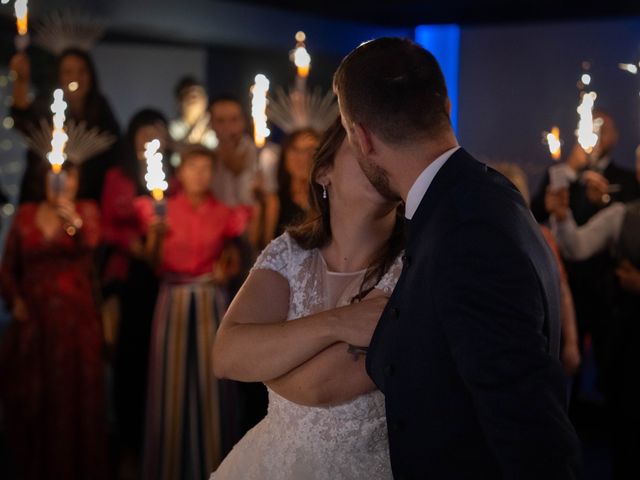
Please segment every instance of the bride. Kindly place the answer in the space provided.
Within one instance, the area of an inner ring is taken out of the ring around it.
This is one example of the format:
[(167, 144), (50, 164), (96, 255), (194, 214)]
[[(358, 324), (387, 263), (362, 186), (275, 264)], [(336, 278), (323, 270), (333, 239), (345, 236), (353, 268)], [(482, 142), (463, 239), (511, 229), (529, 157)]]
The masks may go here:
[(345, 132), (338, 120), (325, 135), (312, 167), (311, 210), (306, 222), (275, 239), (261, 254), (247, 280), (231, 305), (218, 331), (214, 349), (214, 371), (218, 377), (250, 382), (263, 381), (269, 389), (269, 408), (267, 416), (236, 445), (211, 478), (215, 480), (292, 479), (308, 480), (319, 479), (391, 479), (383, 395), (377, 390), (365, 371), (363, 350), (352, 346), (367, 346), (379, 317), (400, 273), (403, 223), (398, 204), (381, 197), (361, 171), (345, 139)]

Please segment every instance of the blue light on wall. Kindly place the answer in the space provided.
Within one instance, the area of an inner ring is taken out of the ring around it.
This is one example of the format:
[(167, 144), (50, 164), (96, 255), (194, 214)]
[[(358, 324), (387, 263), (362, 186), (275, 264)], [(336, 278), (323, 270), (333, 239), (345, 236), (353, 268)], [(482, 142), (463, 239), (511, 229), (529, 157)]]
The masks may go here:
[(415, 28), (415, 41), (428, 50), (436, 57), (443, 71), (447, 85), (449, 97), (452, 103), (451, 119), (454, 129), (457, 130), (458, 96), (459, 55), (460, 39), (460, 27), (457, 25), (422, 25)]

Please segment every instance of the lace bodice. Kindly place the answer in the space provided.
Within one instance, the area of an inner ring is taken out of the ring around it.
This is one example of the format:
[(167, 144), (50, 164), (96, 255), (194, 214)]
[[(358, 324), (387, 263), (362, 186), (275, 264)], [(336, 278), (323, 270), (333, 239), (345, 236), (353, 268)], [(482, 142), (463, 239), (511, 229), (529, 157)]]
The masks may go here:
[[(324, 305), (324, 293), (325, 289), (323, 284), (326, 279), (323, 273), (328, 270), (318, 249), (304, 250), (295, 242), (288, 233), (284, 233), (269, 244), (261, 254), (252, 269), (268, 269), (277, 272), (287, 279), (290, 287), (290, 302), (288, 319), (294, 319), (340, 305)], [(398, 257), (392, 266), (375, 287), (390, 295), (394, 288), (402, 269), (401, 257)], [(348, 301), (338, 304), (345, 304), (349, 303), (351, 296)], [(328, 272), (330, 277), (332, 272)]]
[[(266, 418), (244, 437), (214, 475), (215, 480), (240, 479), (302, 479), (306, 480), (321, 479), (391, 479), (388, 449), (384, 402), (384, 396), (378, 391), (361, 396), (346, 404), (330, 407), (309, 407), (296, 404), (269, 390), (269, 410)], [(289, 320), (350, 303), (359, 290), (365, 271), (344, 274), (329, 271), (319, 250), (304, 250), (286, 233), (276, 239), (263, 251), (253, 268), (274, 270), (287, 279), (290, 287)], [(399, 257), (375, 287), (390, 295), (403, 267)], [(336, 283), (345, 288), (340, 295), (331, 295), (331, 287)]]

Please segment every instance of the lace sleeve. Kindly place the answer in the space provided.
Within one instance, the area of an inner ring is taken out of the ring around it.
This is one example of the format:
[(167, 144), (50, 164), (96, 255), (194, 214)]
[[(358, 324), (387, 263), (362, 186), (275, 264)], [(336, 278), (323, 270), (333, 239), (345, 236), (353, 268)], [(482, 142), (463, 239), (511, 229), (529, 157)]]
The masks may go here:
[(272, 270), (282, 275), (288, 279), (288, 268), (290, 264), (291, 250), (291, 244), (292, 240), (287, 232), (270, 242), (270, 243), (262, 252), (259, 256), (252, 269), (265, 269)]
[(389, 269), (381, 279), (376, 285), (375, 288), (383, 291), (385, 294), (390, 295), (395, 287), (402, 270), (403, 265), (402, 258), (404, 250), (395, 260)]

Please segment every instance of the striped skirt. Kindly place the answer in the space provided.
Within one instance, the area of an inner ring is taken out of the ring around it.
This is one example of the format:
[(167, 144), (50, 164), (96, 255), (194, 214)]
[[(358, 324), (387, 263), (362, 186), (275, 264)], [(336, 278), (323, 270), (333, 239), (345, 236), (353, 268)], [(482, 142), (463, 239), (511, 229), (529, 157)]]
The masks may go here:
[(228, 428), (223, 424), (231, 421), (234, 408), (226, 408), (224, 404), (232, 401), (222, 382), (216, 381), (212, 369), (212, 350), (216, 330), (224, 312), (226, 302), (223, 293), (209, 282), (170, 282), (166, 281), (161, 288), (154, 316), (150, 351), (144, 457), (144, 478), (148, 480), (204, 480), (219, 464), (222, 454), (222, 438)]

